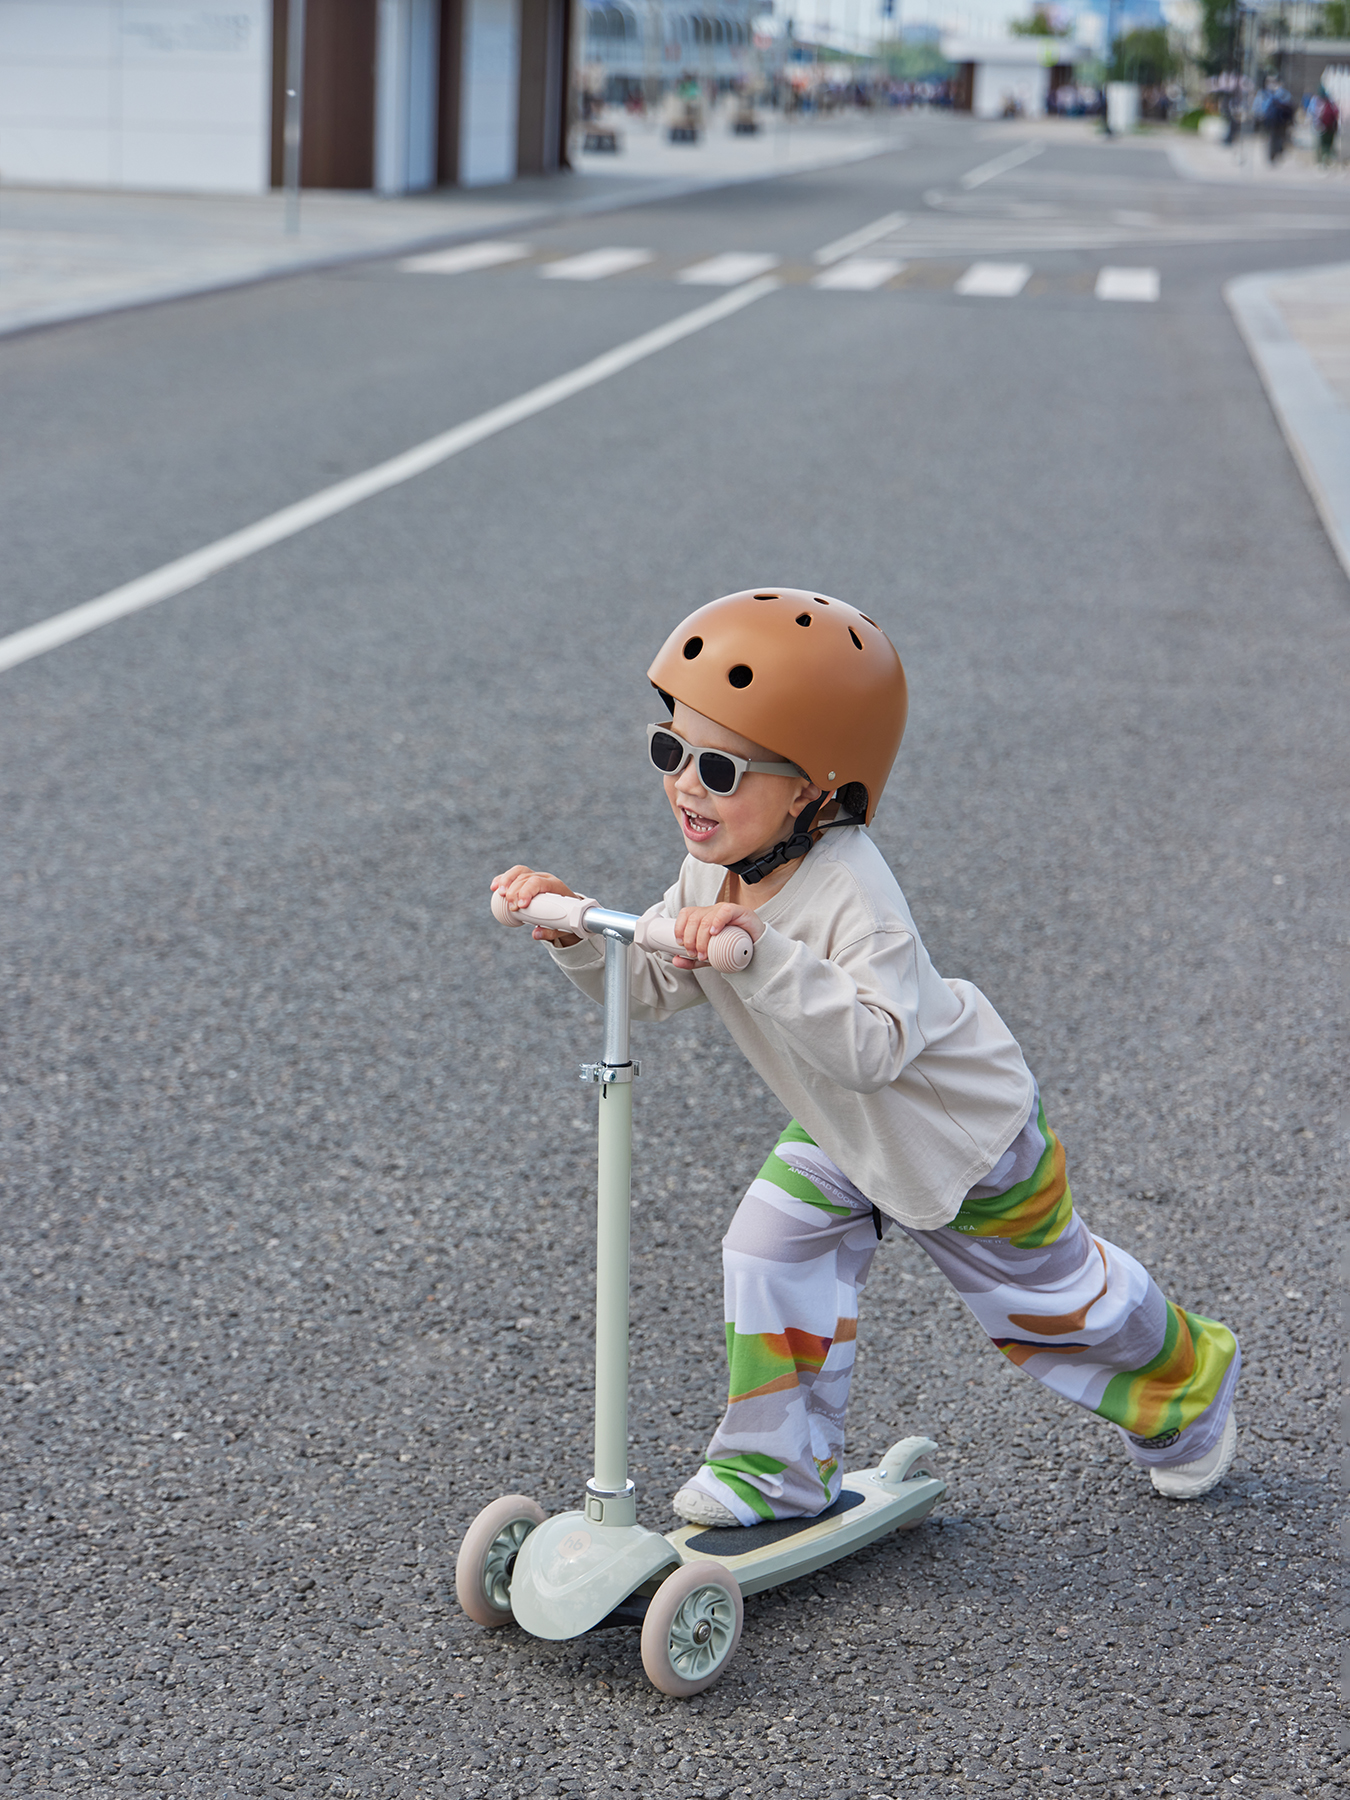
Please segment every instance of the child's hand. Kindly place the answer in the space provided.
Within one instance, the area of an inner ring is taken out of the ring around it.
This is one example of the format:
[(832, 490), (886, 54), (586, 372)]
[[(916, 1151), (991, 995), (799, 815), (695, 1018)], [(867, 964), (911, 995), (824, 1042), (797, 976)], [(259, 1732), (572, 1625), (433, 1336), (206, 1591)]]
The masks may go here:
[(676, 934), (689, 953), (688, 957), (673, 958), (675, 968), (691, 968), (706, 961), (709, 942), (714, 935), (730, 926), (737, 926), (746, 931), (753, 941), (758, 941), (766, 927), (754, 911), (731, 903), (723, 902), (709, 907), (686, 907), (681, 910), (675, 922)]
[[(524, 865), (515, 865), (492, 880), (491, 889), (503, 895), (508, 905), (519, 911), (540, 895), (550, 893), (570, 898), (579, 897), (565, 883), (551, 874), (532, 870)], [(532, 934), (535, 940), (553, 943), (561, 947), (569, 947), (581, 941), (577, 935), (536, 925)]]

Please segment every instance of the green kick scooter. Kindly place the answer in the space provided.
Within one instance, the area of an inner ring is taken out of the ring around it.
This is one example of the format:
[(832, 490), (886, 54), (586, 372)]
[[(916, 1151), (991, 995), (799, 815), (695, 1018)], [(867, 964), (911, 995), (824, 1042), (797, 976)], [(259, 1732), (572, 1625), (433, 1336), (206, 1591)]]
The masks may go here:
[[(486, 1506), (466, 1532), (456, 1562), (456, 1597), (468, 1616), (488, 1629), (515, 1622), (539, 1639), (566, 1640), (606, 1626), (640, 1626), (642, 1665), (656, 1689), (683, 1698), (708, 1688), (727, 1668), (742, 1632), (744, 1597), (822, 1568), (892, 1531), (917, 1527), (947, 1490), (932, 1463), (936, 1447), (928, 1438), (908, 1437), (888, 1450), (878, 1467), (846, 1474), (837, 1500), (819, 1517), (744, 1527), (683, 1526), (664, 1535), (637, 1524), (634, 1482), (628, 1477), (628, 1337), (632, 1080), (638, 1071), (629, 1051), (632, 947), (669, 956), (682, 955), (672, 921), (656, 908), (641, 917), (608, 910), (589, 899), (544, 895), (517, 913), (493, 896), (493, 915), (508, 926), (528, 923), (601, 938), (605, 947), (603, 1060), (582, 1067), (582, 1079), (599, 1088), (594, 1469), (580, 1509), (549, 1518), (533, 1499), (513, 1493)], [(746, 967), (754, 955), (750, 935), (732, 927), (711, 940), (709, 962), (721, 972)]]

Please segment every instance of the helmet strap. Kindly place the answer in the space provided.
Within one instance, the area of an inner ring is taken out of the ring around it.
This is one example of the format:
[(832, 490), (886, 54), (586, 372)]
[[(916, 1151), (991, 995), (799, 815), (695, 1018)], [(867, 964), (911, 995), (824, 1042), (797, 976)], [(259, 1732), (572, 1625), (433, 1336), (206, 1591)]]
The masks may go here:
[[(816, 801), (811, 803), (798, 815), (792, 835), (781, 841), (769, 851), (758, 857), (745, 859), (726, 866), (745, 885), (755, 885), (772, 871), (807, 855), (815, 840), (811, 834), (816, 815), (832, 796), (824, 794)], [(864, 820), (850, 815), (815, 828), (821, 831), (848, 825), (862, 825)]]

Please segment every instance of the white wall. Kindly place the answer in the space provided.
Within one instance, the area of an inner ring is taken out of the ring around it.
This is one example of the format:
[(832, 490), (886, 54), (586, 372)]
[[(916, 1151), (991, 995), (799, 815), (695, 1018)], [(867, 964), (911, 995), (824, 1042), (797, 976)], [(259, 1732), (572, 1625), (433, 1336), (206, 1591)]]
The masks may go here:
[(519, 0), (465, 0), (459, 159), (459, 183), (465, 187), (513, 180), (516, 173), (520, 46)]
[(375, 161), (375, 188), (384, 194), (424, 189), (436, 184), (439, 17), (438, 0), (379, 0), (377, 53)]
[(0, 0), (0, 182), (101, 187), (260, 192), (270, 185), (270, 0), (52, 0)]
[(1049, 84), (1049, 71), (1046, 67), (1021, 63), (981, 62), (975, 64), (972, 112), (979, 118), (1000, 118), (1007, 100), (1011, 96), (1019, 100), (1024, 116), (1037, 117), (1044, 115)]

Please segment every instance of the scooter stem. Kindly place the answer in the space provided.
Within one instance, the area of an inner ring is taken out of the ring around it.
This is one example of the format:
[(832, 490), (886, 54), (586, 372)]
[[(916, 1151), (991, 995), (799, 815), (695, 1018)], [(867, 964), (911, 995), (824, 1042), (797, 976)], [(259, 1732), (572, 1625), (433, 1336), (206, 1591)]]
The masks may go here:
[(595, 1476), (587, 1488), (600, 1501), (630, 1494), (627, 1463), (628, 1417), (630, 1217), (632, 1104), (632, 1066), (629, 1049), (631, 940), (607, 929), (603, 934), (605, 951), (604, 988), (604, 1049), (600, 1075), (598, 1140), (595, 1377)]

